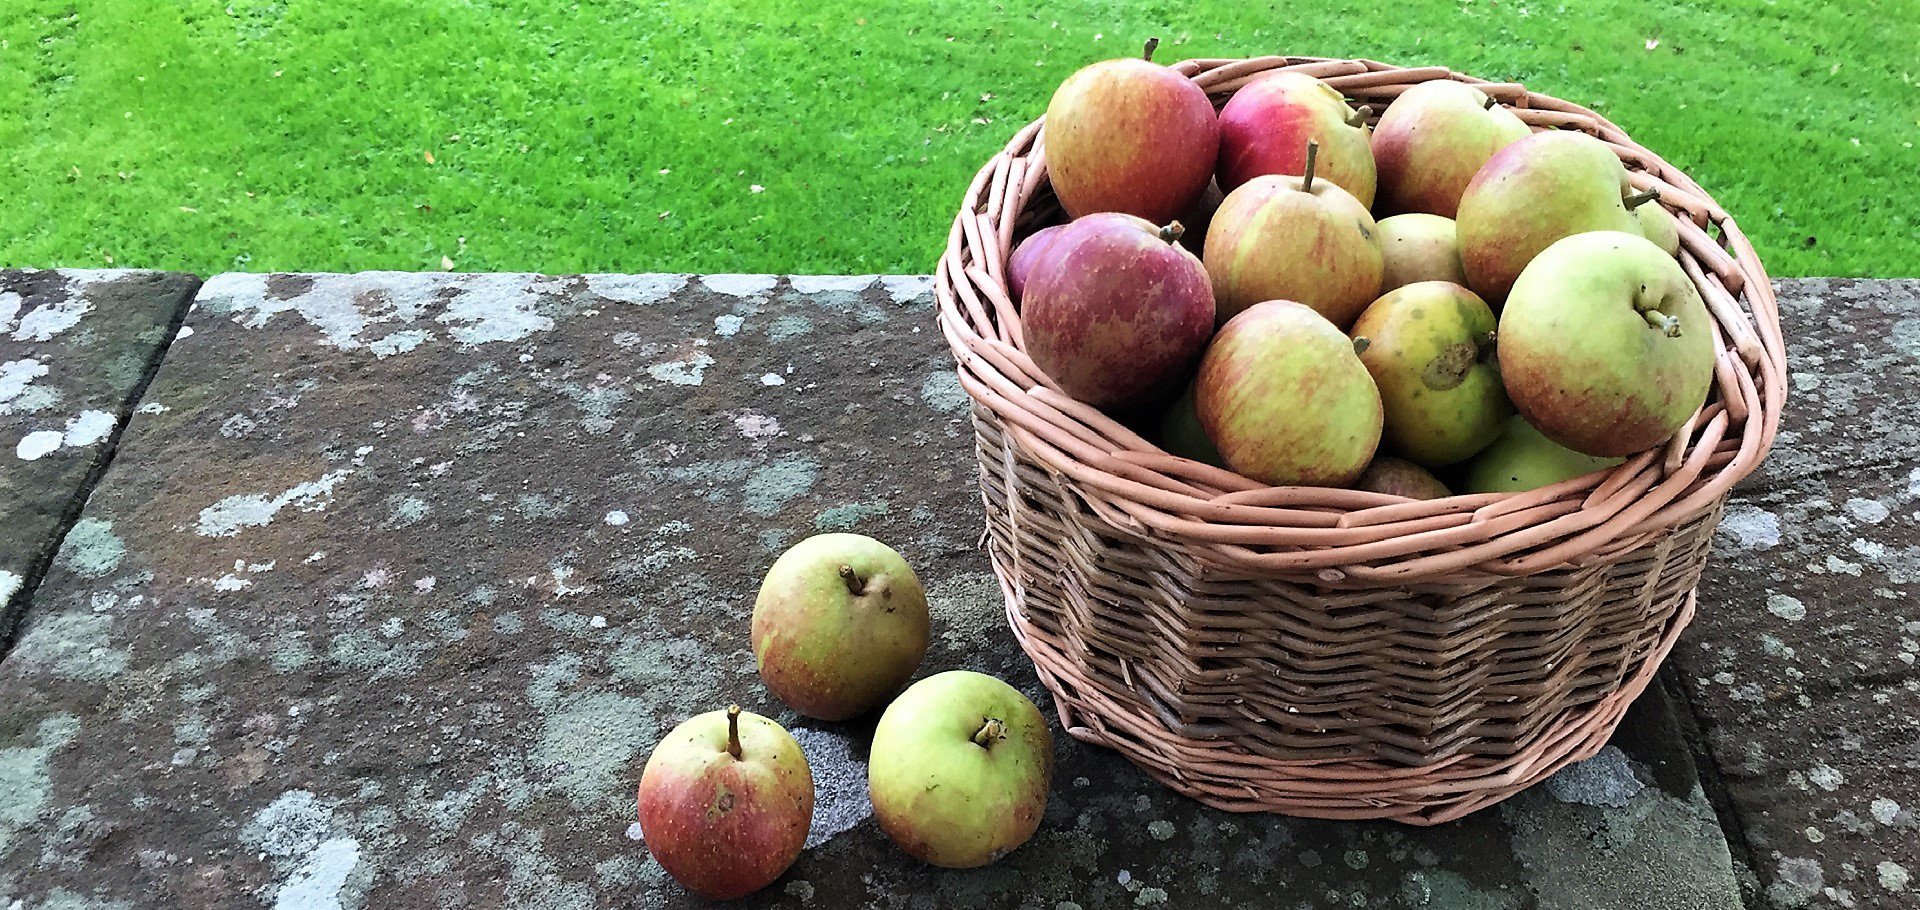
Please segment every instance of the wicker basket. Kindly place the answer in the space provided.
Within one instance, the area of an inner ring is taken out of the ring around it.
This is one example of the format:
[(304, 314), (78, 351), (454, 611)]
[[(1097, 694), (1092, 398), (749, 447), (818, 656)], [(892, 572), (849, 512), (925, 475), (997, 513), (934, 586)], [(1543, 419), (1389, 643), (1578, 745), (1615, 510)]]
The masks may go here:
[(1280, 69), (1309, 73), (1375, 108), (1418, 81), (1448, 78), (1473, 83), (1537, 129), (1573, 128), (1598, 136), (1619, 152), (1638, 188), (1658, 187), (1682, 234), (1681, 260), (1715, 319), (1719, 354), (1710, 399), (1671, 442), (1615, 469), (1520, 495), (1470, 495), (1422, 503), (1351, 490), (1269, 486), (1170, 454), (1103, 414), (1064, 395), (1029, 359), (1003, 277), (1014, 238), (1061, 217), (1047, 182), (1040, 121), (1025, 127), (972, 181), (936, 275), (940, 320), (971, 401), (991, 554), (1014, 631), (1054, 697), (1063, 727), (1078, 739), (1115, 748), (1172, 788), (1221, 809), (1438, 824), (1494, 803), (1599, 750), (1692, 616), (1697, 583), (1729, 488), (1754, 469), (1773, 441), (1785, 393), (1784, 351), (1775, 296), (1750, 243), (1701, 187), (1591, 111), (1508, 83), (1489, 83), (1438, 67), (1400, 68), (1365, 60), (1268, 57), (1176, 64), (1219, 103), (1254, 78)]

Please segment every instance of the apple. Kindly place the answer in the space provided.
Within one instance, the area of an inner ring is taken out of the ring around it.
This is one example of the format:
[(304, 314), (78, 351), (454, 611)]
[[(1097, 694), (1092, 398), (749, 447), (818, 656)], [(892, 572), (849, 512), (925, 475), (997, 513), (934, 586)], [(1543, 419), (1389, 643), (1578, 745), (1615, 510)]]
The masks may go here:
[(751, 618), (751, 640), (761, 678), (770, 691), (793, 709), (810, 717), (833, 721), (849, 719), (870, 711), (898, 692), (920, 665), (929, 644), (929, 613), (922, 585), (901, 555), (877, 540), (858, 534), (832, 533), (812, 536), (791, 547), (776, 560), (762, 582)]
[(1680, 249), (1680, 238), (1674, 215), (1670, 214), (1663, 206), (1657, 203), (1657, 189), (1653, 198), (1633, 208), (1640, 233), (1669, 255), (1677, 257)]
[(1450, 218), (1424, 213), (1408, 213), (1385, 218), (1376, 223), (1383, 256), (1382, 294), (1403, 286), (1423, 281), (1446, 281), (1465, 286), (1466, 276), (1461, 263), (1455, 224)]
[(1549, 440), (1517, 414), (1509, 419), (1501, 436), (1468, 463), (1463, 487), (1469, 493), (1525, 492), (1622, 464), (1623, 458), (1590, 456), (1568, 449)]
[(1224, 467), (1225, 463), (1199, 421), (1194, 402), (1194, 388), (1190, 383), (1185, 392), (1163, 413), (1159, 426), (1160, 445), (1169, 453), (1218, 467)]
[(1230, 193), (1257, 176), (1305, 174), (1305, 151), (1309, 140), (1319, 145), (1318, 175), (1343, 187), (1365, 207), (1373, 205), (1376, 181), (1375, 166), (1365, 123), (1370, 109), (1352, 110), (1339, 91), (1316, 78), (1297, 72), (1282, 72), (1258, 78), (1238, 90), (1220, 111), (1218, 179), (1223, 190)]
[(1461, 254), (1470, 287), (1497, 308), (1504, 301), (1521, 271), (1542, 251), (1560, 239), (1579, 233), (1607, 230), (1639, 234), (1639, 221), (1630, 209), (1652, 195), (1634, 194), (1626, 170), (1610, 147), (1594, 137), (1574, 131), (1548, 131), (1530, 135), (1499, 150), (1474, 177), (1463, 196), (1456, 221)]
[(1006, 266), (1006, 278), (1011, 299), (1017, 302), (1022, 299), (1025, 286), (1036, 264), (1045, 259), (1067, 225), (1054, 225), (1039, 230), (1030, 235), (1015, 246)]
[(1377, 385), (1385, 416), (1384, 440), (1390, 450), (1421, 465), (1436, 467), (1464, 461), (1492, 442), (1513, 410), (1504, 391), (1498, 365), (1494, 361), (1495, 318), (1490, 308), (1470, 290), (1450, 282), (1430, 281), (1411, 284), (1385, 294), (1364, 312), (1351, 330), (1356, 342), (1365, 339), (1359, 355)]
[(936, 674), (913, 685), (890, 705), (874, 730), (868, 771), (870, 800), (882, 830), (908, 853), (926, 862), (948, 868), (972, 868), (992, 862), (1030, 840), (1044, 815), (1053, 768), (1052, 736), (1046, 722), (1032, 701), (1008, 684), (985, 674), (958, 670)]
[(1090, 65), (1071, 75), (1055, 92), (1046, 112), (1043, 140), (1048, 171), (1056, 195), (1069, 215), (1076, 218), (1095, 212), (1123, 212), (1161, 224), (1176, 218), (1185, 212), (1211, 180), (1219, 144), (1219, 119), (1204, 91), (1178, 72), (1150, 62), (1157, 39), (1148, 42), (1144, 58), (1108, 60)]
[(1417, 83), (1390, 102), (1372, 133), (1371, 146), (1378, 173), (1380, 208), (1391, 212), (1431, 214), (1455, 218), (1464, 192), (1478, 170), (1499, 150), (1531, 134), (1528, 125), (1472, 85), (1445, 79)]
[(1675, 259), (1637, 233), (1602, 231), (1578, 234), (1555, 242), (1531, 262), (1515, 284), (1499, 323), (1500, 364), (1506, 390), (1520, 414), (1552, 441), (1591, 456), (1623, 456), (1665, 442), (1702, 405), (1712, 381), (1716, 353), (1710, 317), (1699, 293)]
[(693, 892), (717, 901), (743, 897), (775, 881), (798, 858), (810, 829), (815, 794), (809, 765), (797, 741), (778, 723), (733, 706), (692, 717), (670, 731), (649, 756), (638, 789), (638, 818), (647, 849), (672, 877)]
[(1205, 246), (1205, 266), (1212, 280), (1219, 320), (1223, 322), (1259, 302), (1289, 299), (1310, 307), (1340, 327), (1346, 326), (1379, 295), (1385, 265), (1375, 223), (1364, 205), (1335, 183), (1316, 179), (1317, 147), (1310, 143), (1304, 176), (1258, 176), (1230, 192), (1215, 215)]
[(1354, 481), (1373, 458), (1382, 434), (1382, 401), (1371, 376), (1354, 351), (1354, 343), (1316, 310), (1291, 301), (1271, 301), (1254, 305), (1227, 322), (1205, 354), (1195, 381), (1195, 406), (1201, 424), (1231, 470), (1270, 485), (1346, 486)]
[(1451, 491), (1427, 470), (1411, 462), (1389, 456), (1379, 456), (1374, 459), (1354, 483), (1354, 489), (1374, 492), (1418, 500), (1431, 500), (1452, 495)]
[(1185, 230), (1180, 239), (1181, 244), (1198, 256), (1202, 255), (1206, 236), (1214, 216), (1224, 199), (1224, 194), (1215, 179), (1210, 182), (1180, 221)]
[(1182, 230), (1177, 222), (1163, 229), (1128, 214), (1099, 213), (1083, 217), (1068, 225), (1026, 281), (1022, 318), (1027, 353), (1068, 395), (1099, 408), (1120, 410), (1163, 403), (1174, 396), (1211, 335), (1215, 319), (1214, 297), (1206, 269), (1199, 260), (1176, 242)]

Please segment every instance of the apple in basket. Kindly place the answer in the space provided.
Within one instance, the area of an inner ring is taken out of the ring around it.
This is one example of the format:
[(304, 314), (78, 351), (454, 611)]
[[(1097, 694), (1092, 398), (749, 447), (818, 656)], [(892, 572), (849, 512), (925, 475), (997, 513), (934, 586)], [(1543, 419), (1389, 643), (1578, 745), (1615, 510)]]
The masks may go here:
[(1035, 265), (1044, 259), (1067, 225), (1053, 225), (1036, 231), (1015, 245), (1006, 267), (1006, 278), (1011, 299), (1017, 302), (1022, 299), (1025, 287)]
[(1378, 172), (1380, 209), (1395, 213), (1425, 213), (1455, 218), (1463, 194), (1478, 170), (1499, 150), (1531, 133), (1527, 124), (1472, 85), (1442, 78), (1412, 85), (1389, 104), (1373, 130), (1371, 145)]
[(1550, 131), (1533, 134), (1504, 147), (1476, 174), (1463, 195), (1456, 220), (1461, 254), (1470, 287), (1497, 308), (1504, 302), (1518, 276), (1539, 253), (1558, 240), (1581, 232), (1609, 230), (1640, 234), (1639, 220), (1631, 210), (1658, 194), (1636, 194), (1617, 155), (1606, 143), (1586, 134), (1569, 131)]
[(1215, 322), (1214, 296), (1205, 266), (1176, 242), (1183, 228), (1176, 222), (1163, 229), (1130, 215), (1098, 212), (1069, 223), (1029, 274), (1022, 303), (1022, 323), (1027, 351), (1036, 365), (1072, 397), (1100, 408), (1122, 410), (1163, 403), (1174, 394), (1206, 344)]
[(1489, 307), (1468, 289), (1449, 282), (1427, 280), (1390, 291), (1367, 308), (1351, 330), (1357, 344), (1365, 338), (1359, 355), (1378, 387), (1385, 414), (1385, 439), (1388, 450), (1422, 465), (1437, 467), (1465, 461), (1494, 440), (1512, 411), (1494, 357), (1496, 319)]
[(874, 730), (868, 771), (870, 800), (883, 831), (908, 853), (928, 863), (949, 868), (972, 868), (992, 862), (1030, 839), (1044, 815), (1053, 768), (1052, 735), (1042, 714), (1026, 696), (999, 679), (979, 673), (957, 670), (936, 674), (913, 685), (889, 706)]
[(1075, 72), (1056, 91), (1047, 108), (1043, 139), (1051, 184), (1063, 208), (1075, 218), (1096, 212), (1124, 212), (1161, 224), (1182, 216), (1212, 179), (1219, 143), (1219, 120), (1204, 91), (1180, 73), (1150, 61), (1158, 39), (1149, 40), (1143, 58), (1101, 61)]
[(693, 717), (673, 729), (656, 747), (645, 766), (638, 789), (639, 822), (647, 849), (675, 879), (692, 891), (715, 900), (733, 899), (756, 891), (775, 881), (799, 856), (810, 829), (815, 794), (810, 767), (798, 743), (784, 728), (768, 718), (744, 712), (737, 705)]
[(1517, 280), (1499, 322), (1500, 363), (1506, 389), (1518, 411), (1548, 438), (1571, 449), (1593, 456), (1625, 456), (1665, 442), (1701, 405), (1712, 382), (1716, 352), (1708, 312), (1695, 286), (1674, 259), (1638, 233), (1603, 231), (1578, 234), (1556, 242), (1535, 258)]
[(1355, 343), (1313, 309), (1291, 301), (1270, 301), (1254, 305), (1227, 322), (1203, 357), (1195, 382), (1195, 406), (1201, 424), (1228, 466), (1244, 476), (1272, 485), (1345, 486), (1355, 481), (1373, 458), (1382, 433), (1382, 403), (1373, 380), (1353, 349)]
[(1352, 485), (1355, 489), (1420, 500), (1443, 498), (1452, 495), (1450, 490), (1427, 470), (1411, 462), (1389, 456), (1378, 456)]
[(1467, 282), (1458, 247), (1456, 224), (1449, 218), (1425, 213), (1408, 213), (1382, 219), (1377, 222), (1377, 231), (1382, 250), (1384, 270), (1381, 293), (1422, 281), (1446, 281), (1465, 286)]
[(1308, 141), (1318, 143), (1318, 175), (1339, 185), (1364, 206), (1371, 207), (1375, 197), (1376, 173), (1366, 125), (1368, 109), (1352, 110), (1339, 91), (1318, 79), (1298, 72), (1282, 72), (1256, 79), (1236, 92), (1220, 111), (1220, 145), (1218, 177), (1222, 190), (1230, 192), (1259, 175), (1303, 175)]
[(1205, 246), (1205, 266), (1213, 282), (1219, 318), (1224, 321), (1259, 302), (1290, 299), (1311, 308), (1341, 327), (1349, 325), (1379, 294), (1383, 276), (1383, 258), (1374, 220), (1364, 205), (1337, 184), (1317, 178), (1317, 145), (1309, 142), (1302, 176), (1261, 176), (1231, 191), (1214, 217)]
[(751, 640), (760, 675), (769, 690), (800, 713), (825, 720), (843, 720), (865, 714), (896, 694), (918, 668), (927, 650), (930, 619), (922, 585), (901, 554), (877, 540), (859, 534), (835, 533), (811, 536), (790, 548), (777, 559), (763, 580), (751, 617)]
[(1625, 459), (1590, 456), (1565, 448), (1546, 438), (1522, 417), (1515, 415), (1508, 420), (1501, 436), (1467, 464), (1463, 488), (1468, 493), (1511, 493), (1528, 491), (1619, 465)]

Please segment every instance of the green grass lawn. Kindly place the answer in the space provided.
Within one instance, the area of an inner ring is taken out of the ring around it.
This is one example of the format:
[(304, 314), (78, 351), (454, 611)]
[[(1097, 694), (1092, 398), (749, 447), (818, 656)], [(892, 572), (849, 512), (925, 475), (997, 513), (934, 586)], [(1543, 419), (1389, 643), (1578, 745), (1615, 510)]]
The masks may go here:
[(1132, 54), (1147, 34), (1165, 39), (1158, 59), (1283, 52), (1445, 65), (1581, 101), (1603, 112), (1699, 180), (1738, 218), (1776, 275), (1920, 275), (1920, 56), (1920, 0), (1667, 0), (1395, 0), (1266, 5), (1214, 0), (1024, 4), (738, 0), (681, 3), (496, 0), (0, 0), (0, 265), (151, 266), (195, 271), (409, 269), (619, 271), (927, 272), (972, 172), (1021, 125), (1042, 112), (1054, 85), (1093, 59)]

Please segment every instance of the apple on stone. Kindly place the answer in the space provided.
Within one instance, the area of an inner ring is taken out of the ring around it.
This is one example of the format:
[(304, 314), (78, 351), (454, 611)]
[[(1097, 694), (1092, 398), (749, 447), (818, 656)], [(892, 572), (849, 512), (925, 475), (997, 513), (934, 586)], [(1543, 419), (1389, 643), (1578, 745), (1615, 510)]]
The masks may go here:
[(1048, 106), (1042, 139), (1052, 187), (1066, 212), (1076, 218), (1096, 212), (1125, 212), (1161, 225), (1182, 216), (1211, 180), (1219, 146), (1219, 120), (1204, 91), (1180, 73), (1150, 61), (1158, 39), (1150, 39), (1143, 58), (1110, 60), (1092, 64), (1074, 73), (1057, 89)]
[(1006, 278), (1011, 299), (1016, 302), (1022, 299), (1025, 287), (1035, 265), (1046, 257), (1052, 246), (1058, 240), (1067, 225), (1053, 225), (1034, 232), (1015, 246), (1006, 266)]
[(1218, 319), (1223, 323), (1252, 305), (1271, 300), (1290, 300), (1308, 306), (1338, 326), (1348, 326), (1379, 294), (1385, 266), (1375, 223), (1367, 208), (1339, 185), (1317, 178), (1318, 145), (1308, 142), (1303, 176), (1258, 176), (1230, 192), (1215, 215), (1205, 247), (1205, 267), (1212, 280)]
[(638, 788), (638, 817), (646, 848), (673, 878), (695, 893), (717, 901), (743, 897), (775, 881), (798, 858), (810, 829), (815, 794), (810, 767), (797, 741), (776, 722), (733, 706), (693, 717), (671, 730), (650, 755)]
[(1446, 281), (1465, 286), (1467, 282), (1460, 256), (1455, 223), (1450, 218), (1424, 213), (1408, 213), (1381, 219), (1376, 224), (1383, 256), (1382, 294), (1420, 281)]
[(1396, 213), (1425, 213), (1452, 218), (1458, 213), (1461, 197), (1478, 170), (1499, 150), (1530, 134), (1530, 128), (1515, 115), (1469, 84), (1441, 79), (1416, 84), (1391, 101), (1372, 132), (1371, 148), (1377, 166), (1380, 209)]
[(873, 538), (849, 533), (813, 535), (790, 548), (777, 559), (764, 578), (751, 617), (751, 640), (761, 679), (772, 693), (802, 715), (837, 722), (865, 714), (896, 694), (918, 668), (927, 650), (930, 620), (922, 585), (900, 553)]
[(1206, 344), (1215, 324), (1215, 300), (1207, 272), (1199, 259), (1175, 242), (1183, 231), (1177, 222), (1162, 229), (1131, 215), (1096, 212), (1069, 223), (1033, 268), (1026, 283), (1021, 315), (1027, 354), (1071, 397), (1099, 408), (1118, 411), (1162, 404), (1172, 397)]
[(1453, 494), (1445, 485), (1425, 469), (1409, 461), (1389, 456), (1377, 456), (1355, 482), (1354, 489), (1419, 500), (1428, 500), (1448, 497)]
[(1044, 814), (1053, 770), (1052, 737), (1044, 717), (1027, 697), (998, 678), (956, 669), (923, 679), (904, 692), (887, 708), (874, 731), (869, 762), (869, 796), (882, 830), (908, 853), (930, 864), (948, 868), (971, 868), (991, 863), (1031, 839)]
[(1579, 452), (1605, 457), (1630, 455), (1664, 442), (1701, 407), (1712, 382), (1716, 351), (1709, 314), (1695, 286), (1675, 259), (1637, 233), (1598, 230), (1558, 240), (1534, 259), (1516, 281), (1499, 321), (1500, 367), (1506, 390), (1519, 413), (1550, 440)]
[(1354, 342), (1314, 309), (1289, 301), (1270, 301), (1254, 305), (1227, 322), (1203, 357), (1194, 388), (1196, 411), (1206, 434), (1232, 471), (1270, 485), (1346, 486), (1354, 481), (1374, 457), (1382, 434), (1382, 400), (1371, 377), (1354, 350)]
[(1616, 466), (1624, 462), (1623, 458), (1586, 455), (1561, 446), (1544, 436), (1521, 416), (1516, 415), (1508, 419), (1501, 436), (1468, 463), (1463, 488), (1470, 493), (1512, 493), (1529, 491)]
[(1307, 144), (1314, 141), (1320, 150), (1317, 165), (1320, 178), (1336, 183), (1367, 208), (1373, 206), (1377, 176), (1365, 122), (1371, 110), (1350, 108), (1340, 92), (1318, 79), (1300, 72), (1282, 72), (1258, 78), (1238, 90), (1220, 110), (1218, 179), (1222, 189), (1229, 193), (1258, 176), (1297, 176), (1305, 174)]
[(1562, 238), (1589, 231), (1617, 231), (1640, 234), (1639, 220), (1631, 210), (1658, 195), (1654, 192), (1635, 193), (1620, 159), (1610, 147), (1595, 137), (1574, 131), (1549, 131), (1532, 134), (1501, 149), (1477, 172), (1462, 198), (1456, 222), (1463, 265), (1471, 288), (1497, 308), (1505, 301), (1517, 277), (1540, 252)]
[(1514, 409), (1507, 399), (1494, 351), (1496, 320), (1490, 308), (1470, 290), (1451, 282), (1429, 281), (1411, 284), (1386, 293), (1363, 313), (1350, 332), (1361, 349), (1359, 357), (1375, 381), (1384, 410), (1386, 448), (1428, 468), (1453, 464), (1471, 457), (1495, 439)]

